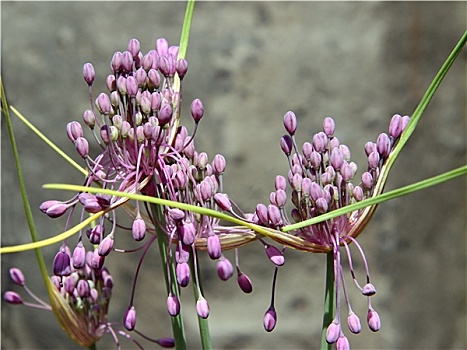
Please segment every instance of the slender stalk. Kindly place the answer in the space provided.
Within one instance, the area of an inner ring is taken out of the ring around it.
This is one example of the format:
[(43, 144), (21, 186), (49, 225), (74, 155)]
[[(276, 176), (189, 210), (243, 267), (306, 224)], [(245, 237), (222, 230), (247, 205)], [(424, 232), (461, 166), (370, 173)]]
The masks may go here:
[[(166, 284), (167, 294), (171, 292), (180, 300), (180, 296), (175, 273), (174, 259), (170, 259), (168, 263), (168, 254), (169, 244), (167, 235), (159, 229), (157, 224), (155, 223), (157, 234), (157, 238), (162, 265)], [(180, 309), (180, 313), (176, 316), (171, 317), (172, 328), (175, 341), (176, 350), (186, 350), (186, 340), (183, 322), (182, 312)], [(165, 221), (161, 205), (151, 204), (151, 209), (153, 217), (163, 225)], [(171, 286), (169, 283), (169, 272), (170, 276)]]
[[(192, 276), (198, 276), (192, 279), (193, 283), (193, 287), (195, 299), (195, 303), (197, 301), (200, 295), (199, 290), (203, 295), (203, 292), (200, 273), (199, 264), (195, 264), (195, 262), (198, 258), (197, 254), (197, 250), (193, 250), (194, 252), (190, 256), (190, 268)], [(202, 347), (205, 350), (212, 349), (211, 339), (210, 336), (208, 319), (204, 319), (198, 315), (198, 324), (199, 328)]]
[(326, 271), (325, 294), (324, 309), (322, 330), (321, 339), (321, 349), (331, 349), (331, 344), (328, 344), (326, 340), (326, 334), (327, 328), (332, 321), (335, 311), (336, 298), (335, 289), (334, 264), (334, 252), (332, 251), (326, 254)]

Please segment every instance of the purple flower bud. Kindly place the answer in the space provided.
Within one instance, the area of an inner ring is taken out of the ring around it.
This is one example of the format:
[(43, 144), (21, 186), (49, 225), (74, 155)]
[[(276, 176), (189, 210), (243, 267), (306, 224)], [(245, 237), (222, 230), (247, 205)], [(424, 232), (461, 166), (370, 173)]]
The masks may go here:
[(353, 197), (358, 201), (362, 201), (364, 198), (364, 196), (362, 188), (359, 186), (355, 186), (353, 190)]
[(185, 217), (185, 213), (181, 210), (177, 208), (171, 208), (173, 209), (169, 209), (168, 213), (171, 219), (176, 221), (180, 221), (184, 219)]
[[(285, 206), (287, 198), (287, 195), (285, 191), (281, 189), (280, 189), (275, 192), (275, 197), (276, 205), (280, 208)], [(302, 189), (303, 187), (303, 181), (302, 183)]]
[(200, 121), (204, 114), (204, 108), (203, 104), (200, 99), (196, 99), (192, 101), (191, 108), (191, 114), (195, 122), (196, 123), (198, 123)]
[(224, 157), (220, 154), (216, 154), (214, 157), (212, 164), (213, 172), (213, 174), (218, 175), (220, 175), (224, 173), (226, 166), (226, 161)]
[(172, 75), (170, 74), (171, 70), (169, 58), (166, 56), (159, 56), (159, 61), (158, 61), (160, 73), (161, 72), (165, 77)]
[(117, 90), (123, 95), (126, 95), (127, 93), (127, 91), (126, 78), (122, 75), (118, 77), (116, 83)]
[(165, 348), (171, 348), (175, 347), (175, 340), (172, 338), (161, 338), (157, 340), (157, 344), (162, 347)]
[(93, 269), (98, 270), (102, 269), (105, 260), (104, 256), (99, 255), (98, 249), (95, 249), (92, 256), (91, 263), (92, 264), (90, 264)]
[(144, 87), (146, 83), (147, 75), (146, 71), (142, 68), (139, 68), (136, 72), (135, 79), (136, 77), (136, 81), (139, 87)]
[(138, 84), (135, 77), (131, 76), (128, 76), (126, 80), (126, 88), (127, 92), (130, 97), (135, 97), (138, 91)]
[(62, 247), (58, 253), (56, 255), (53, 261), (53, 269), (54, 275), (59, 276), (66, 276), (70, 275), (71, 271), (71, 264), (70, 257), (67, 253), (65, 249)]
[(391, 150), (391, 142), (389, 136), (385, 133), (381, 133), (378, 137), (376, 145), (378, 153), (384, 158), (386, 158), (389, 154)]
[(281, 266), (285, 263), (285, 259), (281, 251), (276, 247), (272, 245), (266, 245), (265, 247), (268, 258), (277, 266)]
[(53, 275), (53, 276), (50, 277), (52, 283), (56, 288), (56, 289), (60, 291), (61, 287), (61, 277)]
[(197, 301), (196, 307), (197, 313), (201, 318), (206, 319), (209, 315), (209, 306), (206, 300), (202, 297), (200, 297)]
[(10, 277), (14, 283), (18, 285), (23, 286), (25, 285), (25, 279), (24, 275), (20, 269), (18, 268), (11, 268), (9, 271)]
[(195, 227), (192, 222), (188, 222), (181, 227), (182, 240), (184, 244), (188, 246), (192, 245), (195, 239), (196, 228)]
[(261, 224), (266, 225), (268, 225), (269, 221), (268, 216), (268, 211), (267, 207), (263, 204), (258, 204), (256, 207), (256, 214)]
[(188, 62), (184, 59), (179, 59), (178, 61), (177, 59), (176, 68), (177, 73), (179, 76), (180, 80), (184, 80), (183, 79), (187, 72), (188, 68)]
[(340, 144), (339, 147), (339, 149), (342, 155), (344, 160), (348, 161), (350, 159), (351, 155), (350, 149), (349, 149), (347, 145), (343, 144)]
[(66, 129), (67, 135), (72, 142), (75, 142), (76, 139), (83, 136), (83, 131), (81, 125), (76, 121), (72, 121), (67, 124)]
[(222, 193), (217, 193), (214, 195), (214, 199), (216, 203), (222, 210), (229, 211), (232, 209), (232, 206), (230, 201), (227, 195)]
[(116, 89), (116, 80), (115, 75), (111, 74), (109, 74), (106, 79), (106, 86), (109, 91), (110, 92), (114, 92)]
[(263, 325), (265, 329), (267, 332), (271, 332), (274, 329), (277, 322), (277, 315), (275, 310), (273, 306), (271, 306), (267, 311), (264, 316), (263, 319)]
[(284, 126), (286, 130), (291, 136), (294, 135), (297, 127), (297, 119), (295, 115), (292, 111), (288, 111), (284, 116), (284, 121), (283, 119)]
[(173, 111), (171, 105), (169, 104), (165, 104), (160, 110), (158, 114), (158, 117), (159, 125), (162, 126), (170, 122), (170, 119), (171, 121)]
[(287, 155), (285, 156), (290, 156), (293, 146), (292, 138), (288, 135), (284, 135), (281, 139), (280, 144), (282, 151)]
[(67, 211), (68, 207), (68, 206), (60, 202), (56, 204), (55, 205), (49, 206), (45, 212), (50, 218), (56, 218), (61, 216)]
[(210, 257), (213, 260), (220, 258), (222, 252), (221, 250), (221, 246), (219, 238), (217, 235), (210, 235), (207, 240), (207, 250)]
[(176, 316), (179, 314), (180, 310), (180, 303), (176, 295), (170, 294), (168, 297), (167, 301), (167, 305), (168, 313), (172, 316)]
[(178, 46), (173, 45), (168, 48), (168, 53), (174, 57), (177, 57), (178, 56), (179, 48)]
[(323, 214), (327, 212), (328, 208), (328, 204), (325, 198), (321, 197), (316, 200), (315, 205), (316, 209), (318, 214)]
[(410, 120), (410, 117), (408, 116), (403, 116), (401, 120), (401, 128), (402, 132), (404, 131), (406, 127)]
[(374, 169), (378, 168), (380, 159), (380, 156), (378, 152), (376, 151), (372, 151), (368, 157), (368, 165), (370, 169)]
[(222, 279), (220, 280), (227, 281), (233, 275), (234, 271), (233, 267), (229, 260), (221, 257), (217, 264), (217, 268), (218, 276)]
[(90, 110), (86, 110), (83, 114), (83, 119), (86, 125), (92, 129), (94, 128), (95, 123), (96, 119), (94, 113)]
[(321, 153), (322, 152), (325, 150), (327, 145), (328, 139), (325, 133), (324, 132), (320, 132), (316, 134), (313, 137), (312, 143), (315, 150), (316, 151)]
[(373, 176), (368, 172), (364, 172), (362, 175), (362, 184), (363, 188), (367, 189), (371, 189), (373, 185)]
[(176, 269), (177, 282), (181, 287), (185, 287), (188, 285), (190, 278), (190, 270), (189, 265), (185, 262), (177, 264)]
[(89, 284), (87, 280), (80, 279), (77, 284), (77, 287), (76, 287), (78, 295), (82, 298), (85, 298), (89, 296), (90, 294), (90, 288)]
[(367, 319), (368, 325), (370, 329), (374, 332), (378, 331), (381, 327), (381, 321), (379, 316), (377, 312), (371, 308), (368, 310)]
[(153, 58), (151, 54), (149, 53), (145, 55), (144, 55), (142, 59), (141, 64), (142, 68), (147, 72), (152, 68), (153, 62)]
[(75, 288), (77, 280), (75, 279), (73, 275), (71, 275), (64, 278), (64, 283), (63, 283), (65, 291), (69, 294), (73, 294), (73, 292)]
[(136, 218), (133, 223), (132, 228), (132, 232), (133, 238), (137, 241), (141, 241), (143, 238), (144, 240), (146, 229), (146, 225), (143, 219), (139, 218)]
[(283, 223), (280, 211), (278, 207), (274, 205), (268, 205), (268, 217), (271, 223), (275, 226), (281, 226), (284, 224)]
[(89, 86), (92, 85), (93, 82), (95, 78), (95, 71), (93, 65), (90, 63), (86, 63), (83, 67), (83, 75), (84, 79)]
[(275, 189), (278, 190), (280, 189), (285, 191), (287, 186), (286, 178), (281, 175), (277, 175), (275, 179)]
[(239, 270), (238, 271), (237, 282), (244, 293), (251, 293), (253, 289), (252, 283), (249, 277), (245, 274)]
[(331, 344), (335, 343), (338, 339), (340, 332), (340, 325), (333, 321), (328, 327), (326, 333), (326, 339), (327, 343)]
[(402, 123), (401, 125), (402, 118), (399, 114), (395, 114), (391, 119), (389, 126), (389, 135), (394, 138), (396, 139), (397, 138), (401, 135), (402, 131)]
[(53, 206), (61, 203), (60, 201), (54, 200), (49, 200), (42, 203), (39, 208), (43, 213), (46, 213), (49, 208)]
[(338, 339), (337, 342), (336, 346), (336, 350), (350, 350), (350, 345), (348, 339), (345, 335), (342, 334)]
[(161, 79), (159, 74), (157, 70), (155, 69), (150, 69), (148, 73), (148, 77), (149, 83), (151, 87), (157, 88), (159, 87), (161, 83)]
[(351, 332), (357, 334), (361, 332), (361, 323), (359, 317), (353, 312), (351, 312), (348, 317), (348, 325)]
[(104, 93), (100, 93), (97, 98), (96, 101), (96, 106), (101, 114), (108, 114), (111, 112), (112, 108), (112, 107), (109, 96), (108, 95)]
[(75, 147), (79, 155), (83, 158), (84, 158), (88, 155), (89, 151), (89, 145), (87, 140), (83, 137), (78, 137), (75, 142)]
[(332, 150), (335, 148), (338, 148), (340, 145), (339, 139), (336, 137), (332, 137), (334, 138), (330, 139), (329, 144), (329, 149)]
[(122, 54), (120, 51), (118, 51), (114, 53), (114, 54), (111, 61), (111, 70), (115, 73), (119, 71), (121, 67), (123, 55)]
[(330, 117), (326, 117), (323, 122), (323, 130), (325, 134), (329, 137), (333, 136), (335, 129), (335, 124), (334, 120)]
[(132, 307), (128, 308), (125, 314), (124, 319), (124, 326), (128, 331), (132, 331), (135, 327), (136, 321), (136, 312), (134, 306), (130, 306)]
[(113, 249), (114, 241), (113, 234), (112, 236), (111, 234), (107, 236), (99, 243), (98, 248), (98, 254), (103, 257), (108, 255), (112, 250)]
[(347, 182), (351, 180), (353, 176), (353, 171), (349, 163), (345, 162), (344, 163), (341, 168), (340, 172), (342, 176), (342, 179)]
[(105, 231), (103, 226), (101, 225), (96, 225), (95, 227), (86, 230), (86, 234), (92, 244), (99, 244)]
[(133, 62), (133, 58), (132, 54), (128, 51), (124, 51), (122, 54), (122, 62), (121, 67), (123, 71), (128, 72), (132, 71)]
[(137, 57), (139, 52), (140, 52), (140, 43), (137, 39), (133, 38), (129, 41), (128, 47), (128, 51), (132, 54), (133, 58)]
[(163, 38), (160, 38), (156, 40), (156, 49), (158, 54), (164, 56), (166, 56), (168, 53), (168, 44), (167, 40)]
[(14, 305), (18, 305), (23, 303), (22, 297), (17, 293), (12, 291), (6, 291), (3, 296), (4, 300), (9, 303)]
[(362, 289), (362, 294), (366, 296), (371, 296), (375, 294), (376, 292), (376, 290), (373, 284), (369, 283), (367, 283)]
[(340, 170), (343, 164), (344, 160), (343, 156), (341, 152), (338, 148), (334, 148), (331, 152), (330, 159), (330, 163), (332, 167), (336, 170)]

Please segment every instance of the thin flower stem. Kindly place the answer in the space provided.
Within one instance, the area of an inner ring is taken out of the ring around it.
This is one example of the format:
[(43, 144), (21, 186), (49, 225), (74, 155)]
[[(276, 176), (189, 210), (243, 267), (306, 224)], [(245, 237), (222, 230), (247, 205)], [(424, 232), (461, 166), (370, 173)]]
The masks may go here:
[[(195, 259), (198, 260), (197, 251), (193, 249), (193, 254), (190, 254), (190, 267), (192, 276), (197, 276), (197, 278), (193, 278), (193, 288), (195, 299), (195, 303), (200, 296), (200, 291), (203, 295), (202, 283), (200, 273), (199, 264), (195, 263)], [(204, 319), (198, 315), (198, 323), (200, 334), (202, 349), (205, 350), (212, 349), (211, 339), (210, 336), (208, 318)]]
[(324, 310), (323, 319), (321, 339), (321, 349), (326, 349), (330, 350), (332, 345), (327, 343), (326, 339), (326, 335), (327, 327), (332, 323), (335, 310), (336, 299), (335, 288), (334, 265), (334, 252), (332, 251), (326, 254), (326, 270), (325, 293)]
[[(174, 259), (170, 259), (169, 272), (167, 268), (168, 260), (168, 244), (169, 244), (167, 235), (155, 225), (156, 227), (159, 250), (166, 283), (167, 294), (172, 293), (180, 300), (179, 290), (175, 273)], [(182, 312), (180, 309), (180, 313), (176, 316), (171, 316), (172, 327), (176, 349), (179, 350), (186, 350), (186, 340), (183, 322)], [(152, 216), (164, 225), (165, 219), (160, 205), (152, 204), (151, 206)], [(169, 278), (168, 274), (170, 271), (172, 287), (169, 284)]]

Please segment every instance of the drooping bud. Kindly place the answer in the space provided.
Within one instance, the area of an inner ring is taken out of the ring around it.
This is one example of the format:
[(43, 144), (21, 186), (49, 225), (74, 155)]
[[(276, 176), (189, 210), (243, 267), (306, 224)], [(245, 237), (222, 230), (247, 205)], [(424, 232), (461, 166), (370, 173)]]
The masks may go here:
[(359, 317), (353, 312), (351, 312), (348, 317), (347, 322), (348, 320), (348, 326), (351, 332), (357, 334), (361, 332), (361, 323)]
[(188, 222), (181, 227), (182, 240), (185, 245), (189, 246), (193, 244), (195, 237), (196, 229), (192, 222)]
[(208, 303), (205, 298), (204, 299), (201, 295), (200, 297), (197, 301), (196, 307), (197, 313), (201, 318), (206, 319), (209, 315), (209, 307)]
[(249, 277), (245, 274), (242, 271), (238, 270), (238, 275), (237, 280), (240, 287), (244, 293), (251, 293), (253, 289), (253, 286), (251, 281)]
[(132, 331), (135, 327), (136, 321), (136, 312), (134, 306), (131, 306), (126, 312), (124, 318), (124, 326), (128, 331)]
[(225, 258), (221, 257), (217, 264), (217, 268), (218, 276), (222, 279), (220, 280), (227, 281), (233, 275), (234, 271), (233, 267), (229, 260)]
[(100, 255), (97, 248), (93, 252), (91, 260), (91, 264), (90, 264), (93, 269), (98, 270), (102, 269), (105, 259), (105, 257)]
[(6, 291), (3, 296), (4, 300), (9, 303), (14, 305), (18, 305), (23, 303), (22, 297), (17, 293), (13, 291)]
[(336, 342), (338, 340), (340, 332), (340, 325), (334, 321), (328, 326), (326, 333), (326, 339), (327, 343), (332, 344)]
[(271, 332), (274, 329), (277, 322), (277, 314), (273, 306), (271, 306), (267, 311), (264, 316), (263, 319), (263, 325), (265, 329), (267, 332)]
[(214, 199), (216, 203), (222, 210), (229, 211), (232, 209), (232, 205), (227, 195), (228, 194), (221, 193), (217, 193), (214, 195)]
[(95, 71), (93, 65), (90, 63), (85, 63), (83, 67), (83, 75), (84, 79), (89, 86), (91, 86), (95, 78)]
[(25, 285), (25, 279), (24, 275), (20, 269), (18, 268), (11, 268), (9, 271), (10, 277), (14, 283), (18, 285), (23, 286)]
[(101, 256), (106, 256), (112, 251), (114, 243), (114, 239), (112, 234), (110, 234), (107, 236), (99, 243), (98, 248), (98, 254)]
[(220, 258), (222, 252), (221, 250), (221, 246), (219, 238), (217, 235), (210, 235), (207, 240), (207, 247), (208, 253), (211, 259), (214, 260)]
[(350, 350), (350, 346), (348, 338), (344, 335), (342, 334), (338, 339), (336, 345), (336, 350)]
[(136, 241), (140, 241), (143, 239), (144, 239), (146, 231), (146, 225), (143, 219), (139, 218), (136, 218), (133, 223), (132, 228), (132, 233), (133, 237)]
[(66, 276), (70, 275), (71, 271), (71, 264), (70, 257), (64, 248), (61, 248), (59, 252), (56, 255), (53, 261), (53, 269), (54, 275), (59, 276)]
[(285, 259), (281, 251), (276, 247), (272, 245), (266, 245), (265, 247), (268, 258), (277, 266), (281, 266), (285, 263)]
[(63, 203), (60, 202), (58, 203), (47, 208), (48, 209), (44, 212), (51, 218), (57, 218), (61, 216), (67, 211), (68, 207), (68, 206)]
[(185, 262), (181, 263), (178, 263), (176, 267), (176, 272), (177, 280), (178, 284), (182, 287), (186, 287), (188, 285), (190, 278), (190, 270), (189, 265)]
[(374, 332), (378, 331), (381, 327), (381, 321), (379, 316), (377, 312), (371, 308), (368, 310), (367, 319), (368, 325), (370, 329)]
[(180, 303), (176, 295), (170, 294), (168, 297), (167, 301), (167, 305), (168, 313), (172, 316), (176, 316), (179, 314), (180, 310)]
[(369, 283), (367, 283), (362, 289), (362, 294), (366, 296), (371, 296), (375, 294), (376, 292), (376, 290), (373, 284)]
[(158, 345), (164, 348), (174, 348), (175, 346), (175, 340), (172, 338), (161, 338), (156, 341), (156, 342)]

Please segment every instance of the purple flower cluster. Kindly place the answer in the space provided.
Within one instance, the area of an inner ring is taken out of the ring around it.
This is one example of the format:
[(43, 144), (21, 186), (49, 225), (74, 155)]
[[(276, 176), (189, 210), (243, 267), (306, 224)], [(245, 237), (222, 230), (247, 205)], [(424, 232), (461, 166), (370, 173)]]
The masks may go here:
[[(323, 131), (314, 134), (311, 142), (304, 142), (300, 150), (294, 137), (297, 127), (297, 119), (294, 113), (289, 111), (284, 116), (284, 124), (287, 134), (282, 137), (280, 145), (288, 160), (290, 168), (287, 178), (279, 175), (275, 180), (275, 190), (270, 195), (270, 205), (258, 204), (256, 208), (255, 221), (261, 225), (279, 230), (286, 225), (307, 220), (373, 196), (382, 191), (383, 183), (380, 174), (398, 139), (409, 121), (409, 116), (393, 115), (389, 125), (389, 134), (381, 133), (375, 142), (366, 142), (365, 147), (368, 162), (367, 167), (356, 185), (352, 184), (357, 172), (357, 165), (350, 160), (350, 150), (334, 136), (335, 122), (331, 117), (324, 118)], [(370, 297), (376, 293), (374, 286), (370, 283), (369, 268), (361, 246), (356, 242), (356, 237), (361, 233), (374, 211), (375, 207), (369, 207), (317, 224), (307, 226), (289, 233), (307, 244), (302, 246), (289, 244), (292, 248), (315, 252), (332, 252), (334, 259), (334, 270), (337, 306), (334, 319), (327, 329), (327, 342), (336, 343), (339, 350), (349, 348), (349, 343), (342, 330), (340, 312), (341, 286), (348, 309), (348, 327), (352, 333), (360, 333), (361, 326), (358, 316), (352, 311), (345, 283), (342, 264), (341, 249), (345, 251), (353, 280), (362, 294), (368, 298), (368, 312), (367, 319), (369, 328), (373, 331), (378, 331), (381, 325), (380, 318), (371, 305)], [(366, 283), (362, 286), (357, 282), (349, 247), (349, 243), (354, 243), (360, 254), (366, 270)], [(271, 331), (275, 325), (276, 315), (272, 298), (271, 305), (264, 317), (265, 330)], [(289, 198), (293, 205), (290, 214), (292, 221), (287, 214), (285, 207)], [(292, 188), (290, 198), (286, 194), (287, 184)]]

